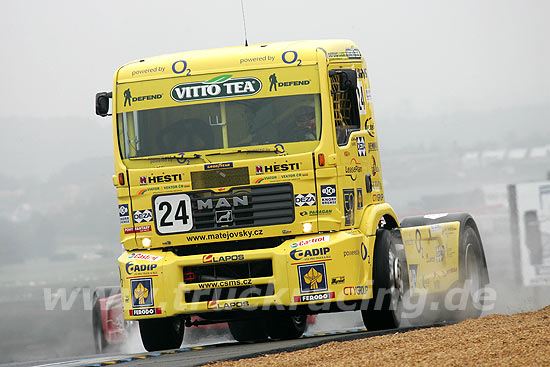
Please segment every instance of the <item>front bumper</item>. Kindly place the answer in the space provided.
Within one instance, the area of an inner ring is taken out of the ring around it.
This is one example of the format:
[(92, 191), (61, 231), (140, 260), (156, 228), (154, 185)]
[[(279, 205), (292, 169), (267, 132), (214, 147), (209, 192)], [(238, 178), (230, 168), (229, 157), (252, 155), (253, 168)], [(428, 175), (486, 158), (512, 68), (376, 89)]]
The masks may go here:
[(286, 241), (274, 248), (181, 256), (169, 251), (155, 250), (123, 253), (118, 259), (120, 268), (124, 316), (126, 320), (172, 316), (180, 314), (192, 315), (218, 311), (255, 310), (265, 310), (277, 307), (291, 308), (303, 305), (372, 298), (372, 260), (374, 237), (366, 237), (357, 230), (302, 236)]

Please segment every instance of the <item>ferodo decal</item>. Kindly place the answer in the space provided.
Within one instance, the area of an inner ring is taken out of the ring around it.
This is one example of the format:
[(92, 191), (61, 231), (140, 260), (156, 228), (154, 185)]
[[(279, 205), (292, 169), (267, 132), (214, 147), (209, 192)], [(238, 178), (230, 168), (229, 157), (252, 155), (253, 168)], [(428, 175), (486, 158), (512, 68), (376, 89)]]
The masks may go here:
[(298, 266), (298, 273), (301, 293), (308, 293), (315, 292), (324, 291), (328, 290), (325, 263), (318, 263), (312, 264), (302, 265)]
[(150, 307), (154, 305), (153, 295), (152, 278), (147, 278), (143, 279), (131, 279), (131, 288), (132, 304), (133, 308), (144, 307)]
[(213, 78), (207, 81), (201, 82), (184, 83), (174, 86), (171, 91), (171, 96), (174, 101), (179, 102), (184, 102), (209, 99), (248, 96), (257, 94), (262, 89), (262, 84), (260, 80), (254, 77), (235, 78), (231, 78), (231, 75), (223, 75)]
[(134, 309), (136, 310), (130, 309), (129, 312), (130, 316), (143, 316), (150, 315), (161, 314), (162, 312), (161, 308), (145, 308), (143, 309)]
[(294, 296), (294, 302), (297, 303), (302, 302), (321, 301), (335, 298), (335, 293), (333, 292), (328, 292), (324, 293), (314, 294), (309, 294), (298, 296)]
[(239, 261), (244, 260), (244, 256), (243, 254), (239, 254), (237, 255), (216, 256), (212, 255), (203, 255), (202, 263), (211, 263), (226, 262)]
[(355, 215), (354, 217), (355, 207), (354, 190), (352, 189), (343, 189), (344, 205), (345, 225), (348, 226), (353, 226), (355, 221)]

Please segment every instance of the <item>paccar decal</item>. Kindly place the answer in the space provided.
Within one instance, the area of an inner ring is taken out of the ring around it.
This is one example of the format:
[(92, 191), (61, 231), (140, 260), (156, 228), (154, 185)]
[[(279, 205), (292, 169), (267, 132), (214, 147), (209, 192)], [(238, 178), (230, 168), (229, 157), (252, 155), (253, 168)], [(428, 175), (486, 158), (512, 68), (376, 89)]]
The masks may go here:
[(120, 224), (128, 224), (130, 223), (129, 208), (128, 204), (121, 204), (123, 205), (119, 205), (119, 212)]
[(321, 205), (336, 205), (337, 202), (336, 185), (321, 185)]
[(254, 95), (260, 91), (262, 87), (261, 81), (255, 77), (231, 78), (231, 75), (224, 75), (202, 82), (183, 83), (174, 86), (171, 91), (171, 96), (174, 101), (179, 102), (184, 102), (220, 98), (237, 97)]
[(313, 292), (324, 291), (328, 290), (325, 263), (315, 263), (317, 264), (298, 265), (298, 273), (301, 293), (308, 293)]
[(153, 295), (152, 278), (146, 278), (144, 279), (131, 279), (131, 288), (132, 304), (133, 308), (144, 307), (150, 307), (154, 305)]
[(353, 226), (355, 221), (355, 217), (354, 215), (355, 209), (354, 190), (352, 189), (343, 189), (344, 205), (345, 226)]

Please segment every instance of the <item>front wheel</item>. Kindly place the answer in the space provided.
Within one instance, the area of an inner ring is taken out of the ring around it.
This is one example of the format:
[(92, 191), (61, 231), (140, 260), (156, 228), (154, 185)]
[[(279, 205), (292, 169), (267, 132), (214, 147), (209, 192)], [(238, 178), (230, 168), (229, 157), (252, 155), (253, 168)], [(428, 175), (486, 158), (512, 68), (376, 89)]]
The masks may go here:
[(247, 320), (229, 321), (228, 324), (230, 332), (235, 340), (242, 342), (246, 342), (265, 341), (268, 337), (266, 324), (263, 319), (250, 319), (252, 320)]
[(407, 266), (405, 258), (402, 254), (402, 245), (394, 238), (389, 230), (383, 229), (377, 231), (374, 249), (373, 280), (373, 297), (369, 302), (367, 309), (362, 311), (362, 316), (364, 324), (369, 331), (391, 329), (399, 327), (402, 322), (403, 302), (408, 286), (408, 279)]
[(180, 347), (182, 343), (184, 334), (184, 320), (178, 316), (156, 319), (145, 319), (139, 321), (139, 325), (142, 342), (145, 349), (150, 352), (171, 349), (175, 349)]
[(271, 339), (280, 340), (295, 339), (301, 337), (305, 330), (307, 325), (307, 315), (295, 315), (284, 313), (282, 314), (275, 314), (268, 319), (267, 326), (268, 333)]

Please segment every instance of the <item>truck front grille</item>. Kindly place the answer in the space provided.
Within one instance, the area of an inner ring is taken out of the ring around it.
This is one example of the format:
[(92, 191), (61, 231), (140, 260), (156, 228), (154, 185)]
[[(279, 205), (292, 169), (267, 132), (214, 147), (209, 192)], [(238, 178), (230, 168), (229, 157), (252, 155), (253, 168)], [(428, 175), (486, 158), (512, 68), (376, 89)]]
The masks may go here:
[(270, 296), (274, 294), (274, 288), (273, 284), (259, 284), (261, 285), (256, 285), (232, 287), (221, 288), (203, 289), (185, 292), (185, 301), (186, 303), (211, 301), (216, 300), (239, 299), (246, 298)]
[(209, 282), (226, 280), (245, 279), (264, 277), (268, 277), (273, 275), (272, 264), (272, 259), (266, 259), (264, 260), (259, 260), (236, 262), (187, 266), (183, 268), (184, 278), (184, 282), (188, 284)]
[(226, 192), (218, 193), (210, 190), (191, 192), (193, 219), (194, 224), (191, 231), (203, 231), (258, 226), (274, 225), (292, 223), (294, 219), (294, 198), (292, 185), (288, 183), (261, 185), (234, 188)]

